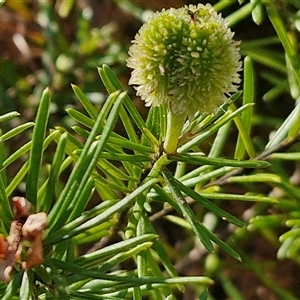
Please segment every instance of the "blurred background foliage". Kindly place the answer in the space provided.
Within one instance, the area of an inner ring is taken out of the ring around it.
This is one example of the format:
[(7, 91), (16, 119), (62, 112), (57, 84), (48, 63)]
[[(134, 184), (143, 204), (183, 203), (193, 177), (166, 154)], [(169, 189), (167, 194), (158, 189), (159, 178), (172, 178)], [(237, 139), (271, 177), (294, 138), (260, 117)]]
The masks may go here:
[[(204, 1), (170, 0), (161, 1), (93, 0), (24, 1), (6, 0), (5, 4), (0, 10), (0, 110), (2, 114), (12, 111), (18, 111), (21, 117), (4, 124), (1, 130), (5, 131), (22, 123), (33, 120), (41, 94), (45, 87), (49, 87), (52, 93), (50, 127), (61, 125), (72, 125), (72, 120), (64, 110), (68, 107), (81, 108), (71, 88), (70, 82), (78, 86), (98, 108), (106, 98), (105, 89), (98, 77), (97, 67), (107, 63), (126, 87), (130, 73), (126, 66), (127, 51), (131, 41), (141, 25), (153, 11), (171, 7), (180, 7), (185, 4), (211, 3), (227, 17), (237, 40), (241, 40), (241, 49), (243, 56), (249, 56), (254, 63), (255, 81), (255, 104), (252, 125), (252, 139), (258, 154), (262, 151), (272, 135), (283, 123), (299, 101), (299, 86), (291, 67), (294, 62), (287, 59), (287, 54), (272, 23), (272, 18), (263, 5), (268, 2), (272, 4), (283, 25), (299, 57), (300, 5), (298, 0)], [(299, 257), (300, 242), (299, 231), (299, 196), (295, 201), (291, 201), (277, 184), (273, 184), (255, 181), (251, 183), (226, 185), (222, 188), (228, 193), (259, 192), (279, 199), (279, 203), (275, 205), (234, 201), (226, 201), (219, 205), (241, 219), (249, 222), (248, 228), (235, 231), (221, 223), (217, 226), (216, 231), (221, 239), (225, 240), (242, 255), (243, 264), (220, 254), (209, 254), (203, 262), (201, 254), (194, 249), (195, 244), (194, 237), (182, 228), (161, 219), (155, 220), (158, 231), (175, 248), (170, 248), (170, 255), (176, 262), (176, 268), (181, 275), (206, 275), (214, 277), (215, 283), (211, 290), (212, 295), (217, 299), (300, 299), (300, 274)], [(295, 195), (299, 190), (300, 179), (299, 156), (289, 156), (278, 153), (273, 154), (271, 172), (278, 174), (295, 188)], [(233, 129), (229, 132), (232, 138), (221, 155), (231, 158), (235, 147), (237, 131)], [(12, 152), (30, 138), (24, 133), (8, 146)], [(139, 100), (134, 98), (134, 91), (130, 88), (129, 93), (141, 113), (146, 117), (147, 111)], [(294, 143), (288, 151), (300, 153), (299, 143)], [(19, 166), (13, 166), (11, 172), (12, 178)]]

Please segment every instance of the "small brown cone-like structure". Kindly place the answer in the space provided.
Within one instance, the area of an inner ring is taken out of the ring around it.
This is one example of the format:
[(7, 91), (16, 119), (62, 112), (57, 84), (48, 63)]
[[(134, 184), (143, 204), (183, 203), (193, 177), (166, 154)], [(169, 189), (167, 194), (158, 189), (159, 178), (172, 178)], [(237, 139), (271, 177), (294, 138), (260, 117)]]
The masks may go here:
[[(44, 262), (43, 253), (43, 244), (42, 233), (46, 226), (47, 218), (47, 214), (43, 212), (34, 214), (30, 214), (31, 204), (23, 197), (13, 197), (12, 202), (13, 210), (15, 218), (12, 222), (10, 228), (9, 235), (5, 238), (0, 234), (0, 279), (5, 282), (9, 282), (11, 279), (11, 272), (17, 264), (21, 264), (22, 268), (27, 270)], [(29, 246), (27, 247), (23, 246), (29, 242)]]
[(42, 263), (44, 259), (43, 256), (43, 247), (42, 232), (46, 226), (47, 216), (45, 212), (40, 212), (40, 213), (29, 215), (25, 223), (22, 228), (22, 233), (24, 238), (32, 242), (30, 248), (28, 249), (26, 261), (21, 264), (24, 269), (29, 269), (33, 267)]

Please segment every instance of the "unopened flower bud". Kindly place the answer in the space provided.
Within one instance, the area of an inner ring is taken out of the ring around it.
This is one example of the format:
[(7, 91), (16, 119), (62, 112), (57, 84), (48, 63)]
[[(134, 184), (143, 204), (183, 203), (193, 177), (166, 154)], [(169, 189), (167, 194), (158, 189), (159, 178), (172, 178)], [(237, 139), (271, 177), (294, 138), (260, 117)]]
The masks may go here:
[(137, 34), (129, 51), (128, 66), (133, 69), (129, 83), (135, 86), (138, 95), (144, 100), (147, 106), (153, 105), (157, 106), (165, 104), (169, 110), (170, 114), (184, 118), (191, 117), (198, 111), (202, 114), (211, 114), (222, 104), (227, 101), (230, 94), (237, 91), (240, 78), (238, 73), (241, 69), (241, 65), (239, 49), (239, 43), (233, 40), (233, 34), (228, 27), (227, 21), (220, 16), (210, 4), (205, 5), (199, 4), (197, 6), (191, 5), (176, 9), (172, 8), (155, 13), (141, 28)]

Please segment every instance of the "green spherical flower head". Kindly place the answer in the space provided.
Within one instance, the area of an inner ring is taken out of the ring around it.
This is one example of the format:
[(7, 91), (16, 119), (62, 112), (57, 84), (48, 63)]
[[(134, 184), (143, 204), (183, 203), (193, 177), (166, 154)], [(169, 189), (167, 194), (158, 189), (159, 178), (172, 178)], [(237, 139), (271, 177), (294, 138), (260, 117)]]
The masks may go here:
[(237, 91), (237, 85), (241, 82), (237, 72), (241, 70), (241, 66), (238, 42), (233, 41), (233, 34), (229, 28), (227, 22), (209, 4), (195, 6), (191, 5), (178, 9), (173, 8), (155, 13), (141, 28), (135, 38), (129, 52), (128, 66), (134, 69), (129, 83), (135, 86), (138, 95), (145, 101), (147, 106), (166, 104), (172, 114), (193, 116), (197, 110), (202, 114), (209, 114), (213, 112), (222, 104), (226, 102), (230, 93)]

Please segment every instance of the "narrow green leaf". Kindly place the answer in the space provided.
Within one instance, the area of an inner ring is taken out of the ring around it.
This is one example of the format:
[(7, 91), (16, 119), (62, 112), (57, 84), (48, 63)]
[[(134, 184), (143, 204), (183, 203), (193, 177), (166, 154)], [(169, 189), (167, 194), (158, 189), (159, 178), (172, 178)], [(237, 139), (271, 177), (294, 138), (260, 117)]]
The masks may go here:
[(248, 40), (243, 41), (243, 47), (251, 49), (259, 49), (264, 48), (270, 46), (270, 47), (275, 46), (280, 44), (280, 41), (277, 35), (273, 35), (269, 36), (260, 38), (259, 37), (255, 39)]
[(236, 176), (229, 178), (229, 181), (232, 182), (266, 182), (281, 183), (282, 180), (281, 180), (280, 176), (274, 174), (266, 173), (258, 173), (260, 174), (256, 174), (244, 176)]
[[(179, 213), (180, 213), (180, 209), (177, 203), (169, 193), (164, 189), (158, 185), (154, 185), (153, 188), (154, 189), (156, 193), (155, 195), (149, 194), (149, 197), (156, 197), (155, 201), (163, 201), (164, 203), (168, 203), (173, 209)], [(155, 216), (156, 218), (155, 214), (150, 217), (150, 221), (151, 219), (152, 221)], [(158, 197), (155, 196), (159, 195), (158, 196)]]
[(180, 190), (184, 193), (189, 196), (197, 202), (199, 203), (212, 212), (216, 215), (225, 220), (232, 223), (239, 227), (243, 227), (245, 223), (241, 221), (235, 217), (230, 214), (226, 212), (210, 201), (196, 192), (175, 179), (174, 180), (174, 181)]
[(12, 163), (22, 156), (30, 150), (32, 146), (32, 141), (29, 141), (29, 142), (20, 147), (20, 148), (13, 153), (5, 160), (4, 161), (2, 165), (2, 170), (3, 170)]
[(1, 219), (3, 222), (7, 230), (9, 229), (11, 221), (12, 221), (13, 217), (12, 208), (11, 210), (10, 202), (6, 193), (6, 189), (4, 184), (2, 176), (0, 174), (0, 200), (1, 214), (0, 212)]
[(294, 239), (290, 239), (292, 238), (288, 239), (283, 242), (278, 250), (277, 254), (277, 258), (279, 259), (283, 259), (290, 258), (289, 256), (289, 252), (292, 247), (293, 247)]
[(165, 106), (159, 106), (159, 116), (160, 118), (159, 123), (160, 133), (158, 137), (155, 137), (161, 142), (162, 140), (165, 136), (167, 128), (167, 107)]
[(146, 15), (145, 17), (145, 13), (144, 9), (137, 5), (136, 3), (129, 0), (125, 0), (125, 1), (118, 2), (118, 7), (122, 9), (127, 14), (142, 22), (145, 22), (147, 19)]
[(243, 141), (243, 145), (244, 147), (240, 150), (238, 150), (242, 152), (236, 154), (239, 155), (235, 158), (237, 159), (241, 159), (243, 157), (244, 153), (242, 150), (246, 149), (248, 154), (251, 159), (254, 159), (256, 155), (253, 145), (250, 135), (250, 129), (246, 129), (244, 123), (244, 121), (239, 117), (241, 116), (236, 116), (238, 117), (234, 118), (234, 121), (239, 132), (239, 136), (238, 137)]
[[(155, 277), (142, 277), (142, 278), (131, 276), (124, 276), (105, 274), (101, 274), (100, 277), (103, 280), (116, 281), (114, 282), (126, 283), (126, 282), (131, 284), (140, 286), (144, 284), (149, 286), (155, 283), (174, 284), (182, 284), (180, 283), (186, 284), (191, 283), (195, 284), (208, 285), (214, 283), (210, 278), (201, 276), (190, 276), (173, 278)], [(80, 274), (89, 278), (99, 279), (99, 272), (96, 270), (90, 270), (83, 268), (77, 266), (77, 265), (69, 263), (54, 259), (52, 259), (48, 262), (57, 267), (75, 274)]]
[(36, 205), (37, 200), (38, 181), (41, 163), (42, 163), (43, 143), (45, 138), (48, 116), (49, 116), (50, 98), (50, 94), (48, 88), (43, 92), (37, 114), (33, 133), (32, 142), (32, 147), (30, 152), (29, 161), (29, 165), (28, 176), (26, 184), (26, 199)]
[[(229, 122), (227, 123), (219, 129), (215, 138), (212, 146), (208, 155), (208, 157), (214, 158), (220, 156), (225, 145), (231, 128), (231, 122)], [(190, 173), (186, 174), (184, 174), (189, 176)]]
[(37, 266), (35, 266), (34, 271), (44, 283), (50, 285), (52, 282), (52, 274), (46, 270), (45, 266), (41, 265)]
[[(142, 142), (144, 146), (146, 144), (149, 145), (154, 149), (159, 149), (161, 146), (161, 144), (150, 131), (146, 127), (144, 128), (143, 129), (143, 136)], [(165, 134), (165, 130), (163, 133)], [(146, 142), (147, 139), (147, 144)]]
[(219, 1), (215, 4), (213, 6), (215, 10), (219, 12), (236, 3), (234, 3), (234, 2), (226, 0), (221, 0)]
[(111, 233), (112, 227), (113, 229), (116, 225), (117, 221), (116, 219), (112, 219), (93, 227), (86, 231), (72, 238), (72, 242), (77, 246), (81, 245), (85, 245), (88, 243), (95, 243), (99, 242), (102, 238), (108, 237)]
[(101, 266), (99, 268), (99, 272), (103, 272), (103, 273), (108, 271), (114, 267), (118, 266), (121, 262), (127, 259), (131, 259), (137, 255), (142, 251), (148, 250), (153, 244), (153, 242), (143, 242), (130, 249), (126, 251), (122, 249), (120, 252), (115, 254), (112, 258), (105, 260)]
[(116, 243), (112, 245), (106, 246), (105, 248), (97, 250), (91, 253), (85, 254), (75, 259), (74, 262), (78, 265), (86, 268), (98, 264), (105, 262), (107, 259), (112, 258), (119, 254), (134, 248), (141, 244), (146, 243), (153, 243), (153, 241), (157, 239), (157, 235), (153, 234), (144, 234), (133, 238)]
[(167, 220), (171, 222), (176, 225), (189, 230), (193, 229), (191, 227), (191, 226), (187, 220), (182, 217), (180, 217), (172, 215), (168, 215), (164, 218)]
[(28, 274), (28, 271), (24, 271), (22, 278), (22, 280), (19, 294), (20, 300), (29, 300), (30, 298), (30, 286)]
[[(286, 221), (285, 224), (286, 226), (291, 227), (296, 226), (300, 226), (300, 219), (290, 219)], [(277, 218), (278, 220), (278, 217)]]
[(287, 160), (291, 160), (300, 161), (300, 152), (291, 152), (289, 153), (274, 153), (270, 155), (270, 158), (273, 159)]
[(65, 149), (67, 141), (67, 133), (63, 133), (60, 137), (53, 159), (45, 192), (43, 196), (43, 197), (37, 199), (38, 212), (39, 211), (49, 212), (55, 191), (57, 181), (58, 181), (59, 172), (61, 165), (62, 165), (65, 154)]
[(285, 120), (278, 130), (272, 136), (272, 137), (268, 143), (265, 148), (265, 150), (272, 148), (276, 146), (286, 138), (291, 129), (295, 126), (297, 127), (299, 123), (300, 113), (300, 104), (297, 104), (293, 111), (290, 114)]
[(6, 194), (8, 198), (16, 189), (26, 175), (28, 171), (28, 165), (29, 165), (28, 161), (23, 164), (23, 165), (19, 170), (17, 174), (15, 174), (13, 178), (9, 184), (6, 189)]
[(166, 271), (171, 277), (175, 277), (178, 276), (175, 268), (168, 254), (166, 249), (164, 248), (162, 243), (160, 240), (156, 240), (155, 242), (154, 240), (153, 247), (151, 247), (155, 250), (161, 262), (166, 270)]
[(241, 48), (241, 50), (242, 54), (248, 56), (255, 62), (257, 62), (283, 74), (286, 75), (286, 66), (282, 55), (278, 55), (277, 53), (272, 50), (267, 50), (261, 47), (251, 48), (249, 49), (245, 47), (244, 48), (242, 43)]
[[(288, 79), (289, 90), (292, 97), (296, 100), (297, 100), (300, 95), (300, 85), (297, 80), (293, 67), (287, 54), (285, 52), (286, 63)], [(291, 42), (293, 42), (293, 47), (296, 47), (297, 49), (297, 43), (296, 38), (293, 37), (293, 35), (290, 35), (291, 39)]]
[(287, 81), (282, 81), (281, 83), (277, 84), (272, 88), (267, 91), (263, 96), (263, 100), (266, 102), (271, 102), (278, 98), (285, 93), (288, 87)]
[[(92, 146), (87, 154), (88, 158), (91, 154), (91, 159), (88, 166), (82, 173), (81, 180), (76, 191), (74, 196), (73, 203), (79, 201), (87, 183), (90, 178), (90, 175), (95, 167), (97, 163), (101, 153), (104, 149), (106, 143), (110, 134), (113, 129), (119, 115), (119, 109), (126, 93), (124, 92), (119, 94), (109, 115), (99, 140), (95, 145), (94, 150)], [(71, 221), (70, 217), (67, 221)]]
[(109, 137), (108, 143), (113, 144), (120, 147), (127, 149), (135, 150), (144, 154), (147, 153), (154, 154), (155, 152), (153, 148), (136, 143), (130, 141), (126, 139), (119, 137), (121, 138), (113, 137)]
[(183, 176), (183, 175), (187, 173), (187, 164), (184, 162), (178, 162), (176, 166), (175, 173), (174, 171), (174, 176), (175, 178), (179, 178)]
[(194, 137), (189, 141), (177, 149), (178, 154), (179, 153), (184, 153), (200, 143), (201, 142), (206, 139), (218, 130), (224, 125), (230, 121), (239, 114), (253, 104), (249, 103), (239, 108), (234, 112), (233, 113), (227, 112), (214, 123), (212, 125), (205, 129), (205, 131)]
[(21, 133), (27, 129), (35, 125), (34, 124), (33, 122), (30, 122), (20, 125), (13, 129), (7, 132), (1, 136), (0, 137), (0, 142), (6, 141), (7, 140)]
[[(265, 72), (261, 74), (261, 77), (265, 79), (273, 85), (275, 86), (271, 88), (264, 94), (262, 99), (266, 102), (272, 102), (274, 101), (289, 91), (289, 84), (287, 79), (283, 78), (276, 78), (277, 77), (272, 74), (267, 73), (269, 72)], [(269, 121), (276, 122), (276, 118), (272, 120), (270, 117)], [(277, 79), (278, 79), (279, 82), (277, 82)], [(270, 126), (272, 125), (271, 123)]]
[(300, 61), (298, 55), (298, 54), (291, 41), (279, 14), (274, 6), (274, 4), (271, 5), (267, 7), (267, 12), (270, 19), (285, 50), (288, 57), (293, 68), (299, 85), (300, 85)]
[(133, 290), (133, 295), (132, 299), (135, 300), (142, 300), (142, 294), (140, 286), (136, 286), (138, 287), (134, 287)]
[[(146, 221), (147, 217), (145, 215), (145, 207), (146, 199), (144, 195), (139, 195), (139, 197), (137, 197), (136, 202), (132, 210), (136, 217), (137, 222), (136, 227), (134, 231), (137, 236), (145, 234), (149, 231), (146, 227)], [(141, 252), (136, 258), (136, 270), (138, 277), (148, 276), (148, 269), (147, 252)]]
[(219, 177), (223, 176), (228, 173), (234, 170), (234, 167), (229, 167), (225, 166), (227, 167), (223, 167), (206, 172), (205, 171), (207, 171), (207, 169), (204, 169), (204, 173), (203, 171), (202, 173), (201, 171), (201, 176), (198, 176), (192, 177), (186, 180), (182, 181), (183, 184), (189, 187), (193, 187), (197, 185), (197, 184), (201, 184), (202, 186), (206, 183)]
[[(14, 176), (12, 180), (6, 189), (6, 193), (8, 196), (12, 194), (23, 179), (27, 173), (29, 168), (29, 161), (26, 161), (15, 176)], [(58, 135), (60, 135), (60, 132), (55, 130), (49, 134), (44, 141), (43, 146), (43, 150), (47, 148), (51, 141)]]
[(94, 120), (86, 116), (80, 112), (72, 108), (67, 108), (66, 111), (73, 119), (80, 123), (89, 128), (93, 128), (94, 124), (95, 124)]
[(239, 167), (248, 168), (265, 168), (270, 166), (269, 162), (264, 161), (252, 160), (241, 161), (229, 159), (217, 158), (213, 158), (202, 156), (201, 154), (195, 153), (191, 153), (187, 154), (177, 154), (169, 156), (169, 159), (177, 161), (182, 161), (188, 163), (194, 164), (209, 165), (216, 165), (220, 167), (225, 166)]
[[(117, 92), (110, 95), (99, 114), (89, 137), (86, 142), (79, 158), (76, 163), (67, 183), (59, 198), (48, 215), (48, 222), (50, 231), (60, 228), (65, 221), (65, 215), (69, 206), (71, 205), (72, 201), (76, 200), (75, 195), (78, 191), (80, 186), (82, 190), (85, 183), (97, 161), (99, 153), (98, 153), (103, 147), (106, 141), (108, 132), (110, 132), (115, 121), (118, 106), (119, 106), (123, 97)], [(116, 107), (109, 122), (107, 124), (106, 135), (103, 134), (104, 138), (102, 139), (102, 143), (99, 143), (98, 149), (93, 153), (92, 145), (96, 138), (96, 137), (103, 125), (107, 110), (116, 100)], [(83, 181), (83, 177), (85, 177), (85, 181)]]
[[(70, 134), (68, 134), (68, 137), (65, 152), (70, 156), (68, 157), (72, 157), (73, 160), (76, 161), (78, 160), (78, 156), (74, 154), (76, 150), (77, 152), (79, 148), (80, 149), (83, 149), (85, 145), (80, 141), (76, 139), (74, 135)], [(88, 137), (87, 139), (86, 143), (88, 141)], [(63, 131), (61, 132), (66, 132), (64, 131)]]
[(283, 226), (283, 222), (284, 223), (280, 216), (276, 215), (259, 215), (255, 216), (249, 220), (249, 224), (247, 225), (247, 229), (251, 231), (252, 230), (264, 230), (268, 228), (271, 229), (279, 228), (279, 227)]
[[(181, 177), (180, 176), (180, 181), (182, 182), (188, 179), (195, 179), (193, 178), (198, 177), (199, 174), (205, 174), (212, 169), (211, 166), (207, 165), (205, 166), (201, 166), (194, 169), (188, 173), (187, 173)], [(212, 156), (210, 157), (214, 157), (216, 156)]]
[(163, 170), (163, 175), (173, 196), (176, 201), (181, 212), (184, 218), (188, 221), (197, 237), (199, 238), (203, 245), (208, 251), (213, 252), (214, 248), (207, 234), (208, 230), (206, 227), (197, 220), (193, 212), (187, 203), (175, 181), (175, 180), (169, 172), (169, 171), (165, 170), (164, 172)]
[[(95, 180), (95, 184), (98, 188), (99, 189), (105, 189), (107, 193), (108, 191), (109, 190), (114, 191), (118, 191), (125, 194), (131, 192), (131, 190), (127, 188), (127, 187), (124, 182), (123, 182), (115, 177), (111, 178), (104, 178), (108, 176), (109, 176), (109, 170), (105, 170), (105, 177), (101, 176), (98, 172), (92, 172), (91, 176)], [(116, 194), (114, 192), (113, 197), (106, 198), (109, 199), (114, 199), (116, 198)]]
[[(120, 147), (118, 148), (123, 148), (138, 151), (136, 152), (146, 153), (150, 153), (154, 154), (155, 150), (151, 147), (146, 146), (139, 143), (139, 141), (135, 142), (133, 142), (119, 135), (114, 132), (112, 132), (110, 138), (109, 136), (108, 144), (110, 144)], [(89, 135), (89, 131), (86, 130), (78, 126), (73, 126), (72, 129), (77, 133), (83, 137), (87, 139)], [(115, 152), (111, 149), (110, 148), (111, 152)]]
[(198, 194), (207, 199), (221, 200), (225, 200), (244, 201), (262, 202), (271, 203), (279, 203), (277, 199), (275, 198), (263, 196), (251, 195), (230, 194), (228, 193), (200, 193)]
[(0, 123), (2, 123), (12, 119), (19, 116), (20, 114), (17, 112), (15, 111), (11, 111), (13, 112), (10, 112), (0, 116)]
[(252, 5), (251, 3), (247, 3), (247, 4), (238, 9), (234, 12), (228, 16), (226, 18), (230, 27), (232, 27), (250, 15), (252, 10)]
[(201, 294), (199, 297), (199, 300), (208, 300), (208, 291), (206, 288)]
[[(145, 164), (144, 163), (138, 164), (133, 164), (130, 162), (123, 161), (122, 164), (124, 168), (129, 175), (134, 178), (140, 178), (142, 171), (145, 166)], [(130, 180), (127, 187), (131, 190), (133, 190), (135, 187), (135, 182), (134, 180)], [(119, 151), (115, 151), (116, 153)]]
[(140, 163), (145, 162), (151, 162), (153, 159), (151, 157), (144, 155), (138, 155), (120, 154), (115, 154), (108, 152), (104, 152), (98, 157), (100, 158), (109, 159), (107, 160), (123, 161), (127, 161), (141, 165), (140, 164)]
[[(120, 82), (113, 72), (107, 65), (103, 65), (103, 67), (98, 69), (99, 74), (108, 92), (111, 93), (118, 90), (123, 91), (124, 91), (124, 89), (121, 84)], [(135, 106), (127, 95), (124, 100), (124, 104), (129, 113), (136, 124), (139, 128), (141, 130), (146, 127), (144, 122), (140, 114), (137, 110)]]
[[(117, 203), (96, 217), (77, 227), (71, 234), (73, 234), (77, 232), (82, 232), (98, 224), (107, 220), (112, 217), (115, 213), (122, 211), (134, 202), (139, 195), (143, 193), (150, 188), (153, 184), (157, 182), (159, 180), (156, 178), (154, 178), (141, 185), (135, 190)], [(70, 237), (70, 232), (69, 235)]]
[[(122, 285), (123, 289), (121, 287), (121, 283), (119, 286), (121, 291), (115, 292), (118, 294), (116, 295), (115, 295), (109, 292), (109, 298), (106, 296), (99, 295), (99, 293), (95, 294), (92, 294), (86, 291), (87, 290), (77, 292), (75, 291), (70, 291), (68, 295), (70, 297), (73, 299), (81, 300), (79, 299), (86, 300), (124, 300), (125, 298), (128, 294), (126, 290), (131, 286), (127, 284), (127, 285), (124, 284)], [(99, 289), (102, 290), (103, 290), (101, 286)], [(99, 283), (98, 280), (97, 283)]]
[(106, 174), (110, 177), (116, 178), (118, 183), (120, 179), (121, 180), (126, 180), (139, 181), (139, 178), (130, 176), (126, 174), (123, 170), (117, 167), (116, 166), (105, 159), (99, 159), (97, 163), (97, 164), (101, 169), (105, 171)]
[(98, 68), (98, 72), (105, 87), (108, 93), (110, 94), (118, 90), (118, 88), (114, 86), (114, 85), (109, 78), (104, 69), (104, 65), (102, 68)]
[(78, 200), (75, 204), (74, 207), (71, 208), (71, 213), (68, 219), (69, 220), (73, 220), (81, 215), (91, 197), (94, 186), (94, 180), (91, 178), (89, 178)]
[(254, 22), (258, 25), (262, 25), (261, 24), (263, 20), (264, 15), (263, 11), (263, 7), (262, 0), (252, 0), (249, 2), (253, 4), (252, 13), (252, 18)]
[(256, 174), (244, 176), (235, 176), (228, 178), (228, 182), (246, 182), (250, 183), (259, 182), (269, 183), (279, 187), (282, 189), (289, 195), (293, 198), (300, 203), (300, 199), (299, 190), (289, 183), (284, 181), (280, 176), (274, 174), (266, 173), (264, 174)]
[(286, 240), (290, 238), (295, 239), (299, 237), (300, 237), (300, 228), (292, 228), (292, 229), (288, 231), (281, 235), (279, 240), (281, 241), (279, 242), (284, 242)]
[(120, 116), (120, 117), (126, 132), (128, 136), (130, 141), (134, 142), (138, 142), (138, 137), (135, 129), (131, 119), (130, 118), (127, 113), (124, 107), (122, 105), (119, 112)]
[(295, 117), (294, 122), (290, 127), (290, 128), (288, 132), (288, 139), (290, 140), (294, 140), (298, 137), (300, 130), (300, 110), (299, 113), (298, 118), (296, 118)]
[[(255, 153), (252, 141), (250, 137), (251, 123), (252, 115), (253, 111), (252, 107), (250, 107), (242, 113), (240, 119), (238, 116), (234, 119), (239, 131), (239, 135), (237, 141), (234, 157), (239, 160), (243, 158), (245, 150), (246, 148), (249, 156), (252, 160), (255, 156)], [(253, 68), (251, 59), (247, 56), (244, 60), (244, 72), (243, 101), (243, 105), (254, 102), (254, 79)]]
[(14, 275), (14, 276), (7, 286), (5, 290), (4, 296), (3, 294), (2, 296), (2, 300), (9, 300), (14, 299), (14, 297), (18, 292), (21, 284), (22, 272), (18, 272), (18, 273)]
[(220, 272), (219, 276), (218, 276), (220, 280), (224, 290), (229, 298), (229, 299), (240, 300), (244, 300), (244, 298), (238, 290), (235, 284), (227, 277)]
[(230, 247), (229, 245), (218, 238), (217, 235), (214, 234), (210, 231), (206, 232), (208, 233), (210, 239), (221, 248), (221, 249), (232, 257), (240, 261), (241, 261), (241, 257), (240, 254)]
[[(149, 111), (146, 122), (147, 129), (151, 132), (156, 139), (162, 141), (165, 136), (166, 128), (166, 118), (167, 113), (166, 108), (165, 106), (154, 107), (152, 106)], [(166, 113), (166, 115), (163, 116), (163, 113)], [(146, 141), (148, 140), (147, 138)]]
[[(226, 252), (233, 257), (240, 260), (239, 254), (224, 242), (221, 240), (202, 224), (197, 220), (193, 212), (187, 203), (181, 192), (181, 190), (184, 192), (189, 192), (195, 199), (199, 199), (199, 195), (195, 192), (189, 189), (172, 177), (173, 176), (166, 170), (162, 172), (168, 184), (169, 189), (176, 199), (179, 207), (184, 217), (190, 224), (194, 232), (202, 242), (205, 248), (211, 252), (215, 249), (214, 248), (211, 242), (212, 241), (219, 245), (222, 250)], [(240, 221), (234, 217), (227, 213), (226, 214), (225, 218), (231, 222), (240, 223)], [(206, 202), (201, 199), (202, 204)], [(219, 208), (214, 208), (216, 212)]]
[(83, 128), (77, 125), (76, 125), (71, 127), (72, 129), (73, 130), (79, 135), (84, 138), (87, 139), (90, 133), (91, 132), (86, 129), (83, 129)]
[(94, 106), (93, 106), (89, 100), (79, 87), (73, 84), (71, 85), (74, 92), (78, 99), (81, 103), (87, 112), (93, 120), (95, 120), (97, 119), (98, 113)]
[[(98, 181), (98, 178), (95, 178), (95, 186), (98, 193), (101, 198), (102, 199), (106, 201), (110, 199), (116, 199), (118, 198), (117, 193), (118, 189), (113, 189), (115, 188), (111, 185), (103, 184), (103, 183)], [(124, 193), (129, 192), (133, 189), (127, 189), (127, 191), (124, 191)], [(110, 188), (107, 188), (108, 187)]]
[(86, 218), (80, 218), (80, 217), (60, 228), (59, 232), (51, 232), (48, 237), (47, 244), (52, 244), (58, 241), (62, 241), (63, 240), (68, 239), (97, 225), (108, 220), (115, 214), (125, 209), (136, 201), (136, 197), (148, 190), (153, 185), (158, 181), (158, 178), (153, 178), (138, 187), (138, 188), (118, 202), (97, 215), (97, 216), (92, 217), (87, 221)]

